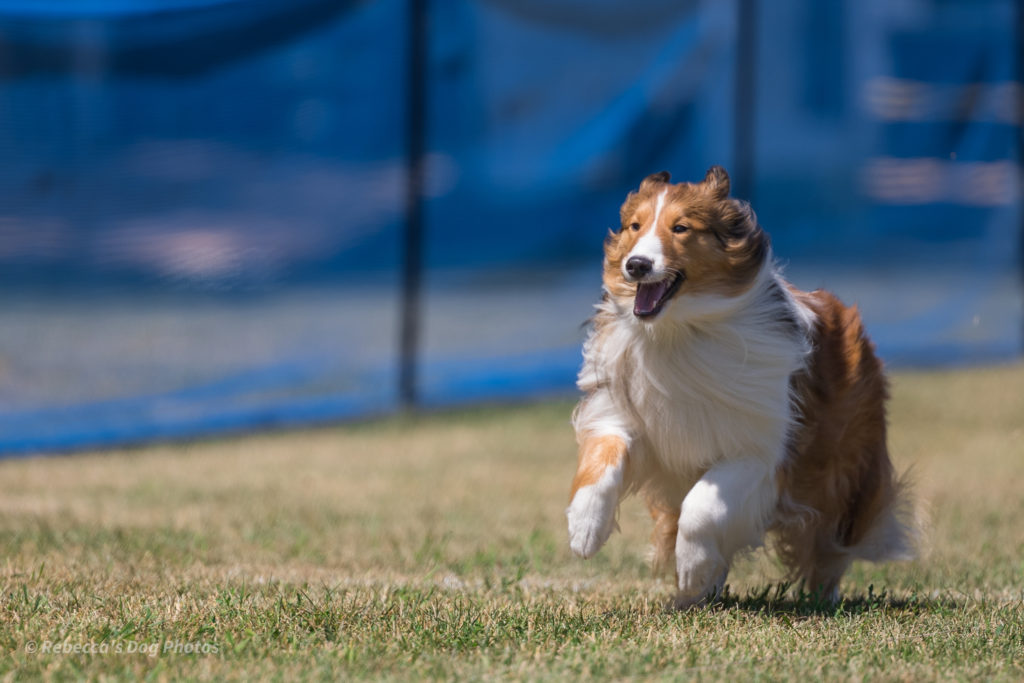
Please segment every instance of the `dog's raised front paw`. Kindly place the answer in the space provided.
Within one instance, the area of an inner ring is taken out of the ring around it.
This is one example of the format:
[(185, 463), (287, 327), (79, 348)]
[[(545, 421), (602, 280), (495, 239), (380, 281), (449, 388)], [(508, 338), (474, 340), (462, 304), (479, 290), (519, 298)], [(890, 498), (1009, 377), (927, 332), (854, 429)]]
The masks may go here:
[(584, 558), (590, 558), (604, 545), (615, 526), (615, 513), (618, 502), (618, 482), (603, 477), (601, 481), (578, 489), (566, 511), (568, 524), (570, 547), (575, 554)]

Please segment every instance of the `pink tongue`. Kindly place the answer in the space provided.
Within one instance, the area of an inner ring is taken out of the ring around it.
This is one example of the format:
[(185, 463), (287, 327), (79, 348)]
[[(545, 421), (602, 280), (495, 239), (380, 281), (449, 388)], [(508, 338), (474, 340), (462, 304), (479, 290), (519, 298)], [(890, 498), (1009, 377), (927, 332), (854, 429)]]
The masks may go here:
[(642, 283), (638, 284), (637, 291), (634, 303), (634, 315), (649, 315), (655, 311), (661, 299), (668, 289), (671, 283), (670, 279), (667, 278), (655, 283)]

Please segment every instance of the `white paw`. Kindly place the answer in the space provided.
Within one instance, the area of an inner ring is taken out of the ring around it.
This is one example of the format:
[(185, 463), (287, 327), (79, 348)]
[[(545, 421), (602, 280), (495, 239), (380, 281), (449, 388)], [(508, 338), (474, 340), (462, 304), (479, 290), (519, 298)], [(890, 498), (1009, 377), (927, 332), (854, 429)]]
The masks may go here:
[(576, 493), (566, 511), (567, 516), (570, 547), (575, 554), (584, 558), (590, 558), (604, 545), (615, 526), (615, 516), (621, 479), (621, 471), (617, 468), (609, 467), (597, 483), (581, 487)]
[(729, 567), (718, 551), (713, 545), (694, 542), (678, 538), (676, 549), (679, 592), (674, 603), (678, 609), (684, 609), (713, 601), (723, 590)]

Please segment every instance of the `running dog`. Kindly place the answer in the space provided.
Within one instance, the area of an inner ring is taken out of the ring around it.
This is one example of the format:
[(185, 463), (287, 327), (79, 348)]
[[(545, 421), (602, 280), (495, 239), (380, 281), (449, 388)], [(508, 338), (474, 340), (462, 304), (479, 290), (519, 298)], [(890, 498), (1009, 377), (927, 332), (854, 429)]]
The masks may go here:
[(585, 559), (600, 550), (613, 529), (620, 498), (633, 491), (643, 496), (654, 520), (653, 549), (655, 567), (675, 566), (679, 608), (702, 604), (720, 594), (736, 553), (762, 544), (769, 533), (782, 560), (807, 590), (837, 601), (840, 579), (853, 560), (907, 559), (913, 555), (917, 528), (905, 478), (896, 474), (886, 446), (887, 380), (857, 311), (826, 291), (802, 292), (785, 282), (774, 260), (769, 239), (748, 204), (729, 197), (730, 181), (725, 170), (715, 165), (701, 183), (671, 183), (668, 171), (648, 176), (621, 206), (621, 228), (606, 237), (602, 297), (585, 344), (578, 385), (585, 394), (572, 416), (580, 451), (567, 511), (570, 548)]

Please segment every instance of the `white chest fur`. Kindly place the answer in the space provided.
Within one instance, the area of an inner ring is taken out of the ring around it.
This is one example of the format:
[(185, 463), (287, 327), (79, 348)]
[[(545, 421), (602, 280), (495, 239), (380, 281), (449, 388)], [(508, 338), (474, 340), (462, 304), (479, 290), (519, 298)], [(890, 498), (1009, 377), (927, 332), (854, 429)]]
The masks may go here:
[[(584, 349), (585, 361), (578, 383), (585, 391), (607, 391), (610, 405), (599, 417), (608, 421), (608, 410), (616, 413), (614, 419), (629, 436), (631, 457), (640, 460), (653, 457), (665, 469), (687, 476), (720, 462), (737, 458), (755, 458), (774, 466), (784, 454), (785, 441), (795, 415), (790, 389), (790, 375), (802, 368), (808, 349), (806, 330), (814, 316), (787, 295), (767, 289), (777, 276), (769, 271), (750, 294), (713, 314), (687, 318), (685, 300), (671, 312), (675, 317), (649, 324), (618, 313), (604, 329), (592, 335)], [(587, 412), (583, 411), (576, 426), (586, 428)]]

